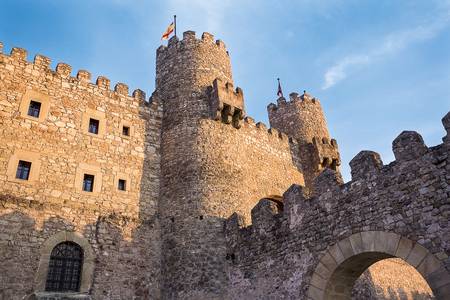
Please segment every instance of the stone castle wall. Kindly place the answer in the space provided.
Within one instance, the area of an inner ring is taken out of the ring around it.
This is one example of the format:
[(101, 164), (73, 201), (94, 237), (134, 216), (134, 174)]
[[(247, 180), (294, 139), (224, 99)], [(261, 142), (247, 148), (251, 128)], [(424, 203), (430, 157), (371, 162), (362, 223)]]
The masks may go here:
[[(244, 228), (240, 215), (234, 214), (227, 222), (227, 234), (229, 261), (227, 268), (230, 279), (232, 299), (350, 299), (353, 285), (361, 274), (373, 263), (394, 257), (401, 258), (418, 271), (432, 289), (436, 299), (447, 299), (450, 295), (450, 270), (449, 245), (450, 229), (448, 220), (450, 205), (449, 181), (450, 161), (450, 113), (442, 120), (447, 133), (443, 144), (430, 148), (426, 147), (420, 135), (414, 132), (404, 132), (392, 143), (396, 161), (384, 167), (378, 154), (370, 151), (363, 151), (354, 158), (350, 164), (352, 169), (352, 180), (344, 185), (339, 175), (330, 169), (324, 172), (315, 180), (312, 196), (306, 195), (305, 189), (299, 186), (292, 186), (284, 195), (284, 210), (269, 201), (263, 199), (252, 211), (252, 225)], [(415, 284), (415, 288), (402, 292), (408, 296), (418, 295), (422, 292), (420, 284)], [(381, 290), (397, 286), (394, 281), (391, 286), (381, 286)], [(392, 271), (391, 267), (384, 270), (386, 277)], [(399, 294), (398, 290), (392, 290), (393, 294)]]
[(340, 164), (340, 156), (337, 143), (335, 139), (330, 139), (327, 123), (319, 100), (309, 95), (305, 92), (300, 96), (296, 93), (291, 93), (289, 101), (282, 97), (277, 100), (277, 104), (271, 103), (267, 107), (270, 124), (273, 127), (296, 139), (300, 145), (299, 152), (299, 167), (304, 175), (306, 188), (310, 188), (315, 178), (326, 168), (331, 168), (337, 171)]
[[(64, 232), (75, 234), (75, 238), (87, 241), (94, 251), (94, 261), (86, 262), (87, 267), (93, 268), (93, 277), (85, 276), (86, 283), (95, 299), (119, 299), (130, 298), (135, 295), (159, 295), (160, 245), (159, 223), (156, 217), (159, 192), (159, 177), (161, 105), (156, 102), (148, 104), (142, 91), (136, 90), (130, 96), (126, 84), (118, 84), (110, 91), (110, 81), (104, 77), (99, 77), (95, 84), (91, 83), (89, 71), (79, 71), (75, 77), (71, 77), (71, 66), (60, 62), (54, 71), (50, 67), (50, 59), (37, 55), (32, 63), (27, 61), (27, 53), (24, 49), (13, 48), (10, 55), (0, 53), (0, 255), (3, 259), (0, 268), (0, 299), (20, 299), (24, 296), (43, 289), (39, 276), (39, 266), (46, 242)], [(29, 180), (15, 179), (18, 160), (32, 161)], [(29, 100), (36, 100), (42, 104), (39, 118), (27, 116)], [(82, 191), (83, 173), (95, 175), (93, 192)], [(89, 133), (87, 129), (89, 118), (98, 119), (100, 125), (98, 134)], [(118, 190), (118, 179), (126, 180), (126, 191)], [(122, 126), (129, 126), (129, 136), (122, 135)]]
[[(335, 299), (350, 296), (349, 287), (372, 262), (393, 257), (403, 258), (423, 275), (437, 296), (450, 295), (448, 211), (449, 133), (441, 145), (427, 149), (418, 133), (404, 132), (394, 143), (395, 162), (385, 167), (376, 153), (364, 151), (352, 160), (352, 181), (344, 185), (337, 169), (340, 162), (336, 141), (330, 139), (320, 104), (305, 94), (299, 98), (294, 93), (292, 101), (268, 106), (271, 129), (245, 115), (243, 90), (233, 87), (230, 58), (224, 44), (206, 32), (199, 39), (189, 30), (180, 41), (176, 36), (157, 50), (156, 87), (149, 104), (140, 89), (129, 95), (127, 85), (119, 83), (110, 91), (110, 81), (101, 75), (93, 85), (88, 71), (80, 71), (72, 78), (70, 65), (61, 63), (52, 71), (49, 58), (37, 55), (32, 63), (26, 61), (26, 50), (14, 48), (10, 55), (0, 54), (0, 257), (4, 258), (0, 267), (0, 299), (20, 299), (34, 293), (41, 299), (49, 299), (44, 291), (51, 249), (61, 241), (72, 241), (82, 246), (85, 256), (80, 290), (85, 299), (270, 299), (288, 298)], [(28, 181), (15, 179), (18, 160), (32, 161), (32, 170)], [(95, 174), (94, 192), (81, 191), (83, 174)], [(30, 100), (41, 101), (41, 114), (37, 119), (26, 115)], [(379, 280), (379, 273), (368, 273), (356, 284), (362, 288)], [(88, 133), (89, 118), (101, 121), (98, 134)], [(126, 179), (127, 191), (118, 190), (118, 179)], [(450, 114), (443, 119), (446, 130), (450, 131)], [(123, 135), (122, 126), (130, 127), (130, 136)], [(68, 294), (55, 296), (60, 299)]]
[(178, 298), (209, 299), (226, 297), (228, 284), (224, 269), (226, 260), (226, 246), (222, 221), (236, 211), (249, 215), (250, 209), (260, 198), (279, 195), (293, 182), (303, 184), (303, 177), (295, 165), (296, 145), (290, 143), (286, 135), (281, 135), (275, 130), (269, 131), (264, 124), (255, 125), (252, 119), (241, 120), (239, 115), (233, 124), (225, 124), (236, 115), (236, 108), (243, 110), (242, 90), (232, 91), (231, 65), (229, 56), (223, 43), (214, 40), (212, 35), (205, 33), (198, 40), (193, 32), (185, 32), (181, 41), (176, 36), (169, 40), (168, 47), (160, 47), (157, 52), (157, 74), (155, 95), (164, 103), (162, 127), (161, 192), (160, 204), (163, 245), (162, 281), (164, 298)]

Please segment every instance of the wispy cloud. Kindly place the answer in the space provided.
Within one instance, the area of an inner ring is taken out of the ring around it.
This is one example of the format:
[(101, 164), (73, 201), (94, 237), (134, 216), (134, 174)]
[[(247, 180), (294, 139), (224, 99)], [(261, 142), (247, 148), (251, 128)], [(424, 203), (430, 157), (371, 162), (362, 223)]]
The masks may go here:
[(187, 23), (192, 24), (201, 25), (211, 32), (218, 31), (222, 26), (228, 11), (236, 1), (232, 0), (210, 0), (206, 1), (202, 0), (170, 0), (168, 3), (170, 9), (185, 17)]
[(417, 26), (412, 29), (407, 29), (391, 33), (384, 37), (379, 39), (380, 41), (376, 47), (366, 51), (365, 53), (357, 53), (349, 55), (337, 61), (334, 65), (327, 69), (324, 75), (324, 83), (321, 89), (327, 89), (335, 85), (346, 78), (351, 73), (356, 71), (361, 68), (370, 64), (387, 56), (394, 55), (415, 43), (427, 40), (434, 37), (445, 28), (449, 26), (450, 22), (450, 11), (447, 12), (427, 23)]

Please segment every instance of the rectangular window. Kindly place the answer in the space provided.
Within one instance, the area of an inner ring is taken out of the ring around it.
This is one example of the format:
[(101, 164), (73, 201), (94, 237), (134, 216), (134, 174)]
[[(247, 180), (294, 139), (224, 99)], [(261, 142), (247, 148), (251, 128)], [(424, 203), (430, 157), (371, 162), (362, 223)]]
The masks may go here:
[(124, 191), (126, 191), (126, 180), (120, 179), (118, 181), (118, 189)]
[(98, 120), (91, 118), (90, 118), (89, 122), (89, 126), (88, 130), (89, 132), (94, 134), (98, 134), (99, 128), (99, 120)]
[(122, 130), (122, 134), (125, 136), (129, 136), (130, 134), (130, 127), (126, 126), (123, 126)]
[(41, 107), (41, 103), (33, 100), (31, 100), (29, 106), (28, 111), (28, 115), (37, 118), (39, 118)]
[(83, 191), (89, 192), (93, 192), (94, 182), (94, 175), (86, 174), (84, 174), (83, 185)]
[(31, 168), (31, 162), (23, 161), (24, 160), (19, 160), (16, 176), (17, 179), (28, 180)]

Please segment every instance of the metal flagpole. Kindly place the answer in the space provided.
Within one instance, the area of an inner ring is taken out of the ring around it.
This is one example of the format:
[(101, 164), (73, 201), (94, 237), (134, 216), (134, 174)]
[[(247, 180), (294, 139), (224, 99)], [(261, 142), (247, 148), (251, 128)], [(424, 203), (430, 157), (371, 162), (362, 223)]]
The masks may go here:
[(175, 38), (177, 35), (177, 30), (176, 19), (176, 15), (174, 15), (174, 30)]

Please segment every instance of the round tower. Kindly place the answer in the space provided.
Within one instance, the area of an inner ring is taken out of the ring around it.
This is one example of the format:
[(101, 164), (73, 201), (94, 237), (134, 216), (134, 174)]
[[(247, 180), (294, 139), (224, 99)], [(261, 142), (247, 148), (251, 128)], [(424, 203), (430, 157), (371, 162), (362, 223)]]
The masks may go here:
[(193, 31), (184, 32), (182, 41), (175, 37), (170, 39), (167, 47), (161, 46), (157, 51), (156, 74), (156, 88), (153, 96), (163, 103), (163, 113), (161, 137), (161, 174), (159, 207), (162, 231), (162, 290), (164, 299), (213, 299), (225, 295), (227, 283), (224, 264), (226, 253), (225, 243), (223, 235), (223, 221), (215, 213), (220, 210), (218, 203), (222, 199), (210, 199), (205, 196), (205, 159), (199, 144), (199, 124), (201, 120), (211, 116), (211, 104), (209, 95), (215, 83), (222, 82), (232, 84), (231, 66), (229, 56), (222, 41), (215, 41), (211, 34), (203, 33), (201, 39), (197, 39)]
[(296, 93), (290, 93), (290, 102), (281, 96), (277, 101), (277, 104), (270, 103), (267, 109), (271, 126), (281, 131), (294, 138), (298, 141), (300, 148), (300, 167), (303, 173), (305, 180), (305, 186), (310, 187), (314, 179), (324, 168), (328, 167), (337, 171), (340, 164), (340, 157), (336, 140), (330, 138), (326, 120), (321, 106), (318, 100), (305, 92), (300, 96)]

